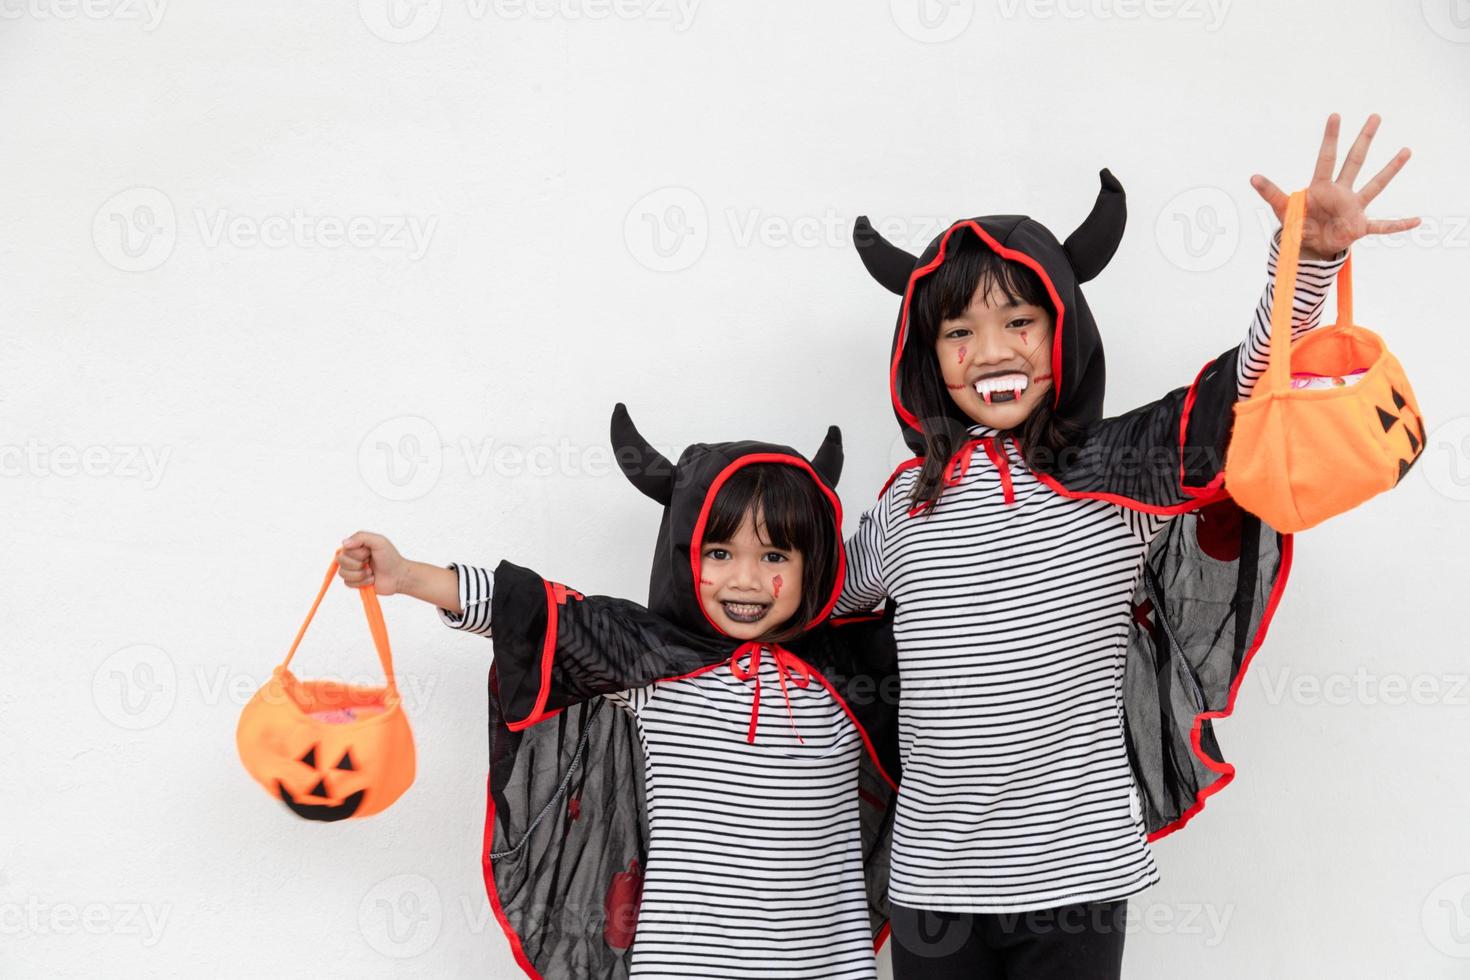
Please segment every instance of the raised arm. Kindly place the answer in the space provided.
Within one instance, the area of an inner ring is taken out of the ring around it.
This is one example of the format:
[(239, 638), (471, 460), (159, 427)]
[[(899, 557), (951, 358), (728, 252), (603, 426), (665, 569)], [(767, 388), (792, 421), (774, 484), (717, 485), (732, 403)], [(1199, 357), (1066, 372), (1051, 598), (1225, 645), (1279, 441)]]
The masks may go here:
[[(1237, 362), (1237, 388), (1239, 400), (1248, 399), (1256, 381), (1264, 372), (1269, 360), (1271, 320), (1282, 229), (1278, 228), (1271, 241), (1267, 265), (1268, 279), (1261, 298), (1256, 307), (1249, 332), (1240, 349), (1240, 356)], [(1346, 249), (1329, 258), (1300, 258), (1292, 303), (1292, 337), (1297, 339), (1319, 324), (1327, 293), (1348, 254)]]
[(434, 605), (446, 626), (492, 639), (499, 702), (509, 728), (518, 730), (550, 716), (562, 708), (597, 697), (645, 687), (656, 680), (692, 672), (728, 655), (717, 643), (682, 630), (636, 603), (615, 597), (586, 595), (504, 560), (493, 569), (461, 563), (440, 566), (406, 560), (384, 536), (361, 530), (344, 541), (338, 557), (344, 584), (356, 587), (372, 583), (381, 595), (405, 594)]
[[(1328, 119), (1311, 181), (1308, 185), (1297, 286), (1293, 300), (1293, 337), (1317, 325), (1327, 288), (1346, 257), (1346, 250), (1356, 241), (1367, 236), (1392, 234), (1418, 226), (1419, 218), (1369, 219), (1365, 210), (1408, 160), (1411, 151), (1405, 146), (1359, 191), (1352, 189), (1382, 118), (1371, 114), (1349, 150), (1337, 177), (1333, 177), (1341, 117), (1334, 112)], [(1268, 268), (1271, 278), (1238, 361), (1237, 381), (1240, 398), (1247, 398), (1266, 365), (1269, 351), (1269, 321), (1280, 235), (1274, 235)], [(1251, 177), (1251, 184), (1271, 207), (1279, 220), (1283, 219), (1288, 195), (1259, 173)]]

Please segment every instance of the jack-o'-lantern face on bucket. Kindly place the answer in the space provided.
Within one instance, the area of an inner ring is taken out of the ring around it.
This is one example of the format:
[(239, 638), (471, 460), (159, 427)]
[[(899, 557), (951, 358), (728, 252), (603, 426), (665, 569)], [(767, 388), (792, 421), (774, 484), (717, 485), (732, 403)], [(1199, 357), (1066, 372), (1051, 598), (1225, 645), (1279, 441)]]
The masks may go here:
[(361, 782), (350, 749), (344, 749), (337, 761), (329, 766), (321, 765), (320, 744), (311, 747), (298, 761), (301, 771), (300, 777), (293, 781), (293, 785), (311, 784), (300, 797), (291, 792), (282, 778), (276, 780), (277, 790), (283, 802), (296, 814), (308, 819), (327, 821), (339, 820), (353, 816), (363, 801), (366, 789), (360, 788), (348, 793), (348, 788)]
[[(1386, 434), (1392, 432), (1396, 424), (1402, 422), (1401, 430), (1405, 436), (1407, 458), (1398, 459), (1398, 470), (1395, 485), (1403, 478), (1422, 453), (1426, 440), (1424, 425), (1421, 419), (1399, 391), (1390, 387), (1393, 404), (1393, 412), (1382, 406), (1376, 408), (1378, 418)], [(1411, 422), (1417, 424), (1417, 434)]]
[(382, 686), (360, 686), (329, 679), (299, 680), (287, 667), (340, 566), (334, 556), (310, 613), (286, 656), (242, 710), (236, 731), (237, 748), (243, 765), (255, 781), (299, 817), (316, 821), (333, 821), (370, 816), (390, 806), (414, 782), (416, 754), (412, 734), (395, 681), (387, 631), (372, 585), (357, 588), (387, 683)]
[(243, 711), (237, 737), (242, 759), (254, 779), (298, 816), (309, 820), (332, 821), (368, 816), (386, 808), (405, 791), (414, 779), (415, 755), (410, 729), (393, 690), (349, 686), (330, 680), (301, 681), (280, 668), (270, 682), (261, 689)]

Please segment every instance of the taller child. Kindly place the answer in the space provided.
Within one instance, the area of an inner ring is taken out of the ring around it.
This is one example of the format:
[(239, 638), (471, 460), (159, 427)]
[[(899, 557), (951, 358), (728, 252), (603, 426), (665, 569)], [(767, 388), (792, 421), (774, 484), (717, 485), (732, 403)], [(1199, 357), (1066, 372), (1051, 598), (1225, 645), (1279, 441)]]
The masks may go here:
[[(1119, 417), (1103, 419), (1104, 369), (1101, 337), (1079, 287), (1107, 265), (1122, 235), (1125, 212), (1122, 187), (1106, 169), (1092, 215), (1063, 243), (1030, 217), (1003, 214), (956, 222), (916, 258), (882, 240), (862, 218), (855, 237), (870, 273), (903, 298), (890, 364), (893, 406), (916, 458), (898, 469), (848, 544), (848, 572), (838, 614), (892, 604), (901, 683), (899, 726), (902, 772), (893, 835), (891, 886), (894, 967), (897, 978), (1110, 978), (1121, 972), (1125, 900), (1160, 879), (1148, 842), (1182, 825), (1234, 774), (1215, 745), (1209, 719), (1228, 713), (1236, 684), (1265, 632), (1289, 567), (1290, 541), (1234, 505), (1222, 485), (1234, 401), (1247, 397), (1265, 365), (1279, 230), (1271, 247), (1268, 282), (1246, 341), (1208, 362), (1192, 384)], [(1328, 287), (1353, 240), (1412, 228), (1418, 220), (1369, 221), (1363, 211), (1409, 157), (1406, 148), (1360, 191), (1351, 189), (1379, 121), (1371, 116), (1333, 180), (1339, 117), (1330, 116), (1311, 185), (1292, 320), (1295, 334), (1316, 326)], [(1287, 195), (1260, 177), (1252, 183), (1281, 217)]]

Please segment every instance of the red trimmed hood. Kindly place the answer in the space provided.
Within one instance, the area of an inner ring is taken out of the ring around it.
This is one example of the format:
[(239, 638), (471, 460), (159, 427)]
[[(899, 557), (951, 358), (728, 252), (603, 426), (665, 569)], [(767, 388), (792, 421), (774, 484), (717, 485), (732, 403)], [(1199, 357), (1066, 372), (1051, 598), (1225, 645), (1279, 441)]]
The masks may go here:
[(691, 632), (739, 644), (711, 622), (698, 598), (698, 561), (702, 534), (713, 500), (726, 479), (743, 466), (759, 463), (776, 463), (794, 466), (814, 480), (829, 503), (837, 565), (827, 602), (806, 628), (810, 629), (825, 621), (840, 594), (845, 567), (840, 503), (835, 490), (843, 462), (840, 430), (832, 425), (818, 451), (810, 460), (790, 447), (757, 441), (698, 443), (688, 446), (674, 465), (643, 439), (620, 402), (613, 412), (611, 430), (612, 443), (620, 468), (636, 488), (664, 506), (650, 578), (648, 610)]
[(1120, 184), (1106, 168), (1100, 172), (1101, 188), (1090, 214), (1063, 243), (1033, 218), (1020, 215), (992, 215), (959, 220), (946, 229), (917, 257), (883, 239), (864, 216), (857, 219), (853, 240), (868, 271), (879, 283), (903, 298), (894, 334), (889, 364), (890, 388), (894, 410), (908, 446), (920, 456), (925, 448), (919, 421), (905, 405), (898, 376), (899, 359), (909, 335), (909, 311), (915, 284), (945, 261), (949, 240), (959, 229), (970, 228), (990, 247), (1004, 258), (1023, 263), (1039, 275), (1058, 311), (1052, 351), (1054, 409), (1058, 415), (1085, 427), (1102, 417), (1105, 382), (1104, 354), (1101, 335), (1079, 286), (1099, 274), (1116, 251), (1126, 220), (1125, 194)]

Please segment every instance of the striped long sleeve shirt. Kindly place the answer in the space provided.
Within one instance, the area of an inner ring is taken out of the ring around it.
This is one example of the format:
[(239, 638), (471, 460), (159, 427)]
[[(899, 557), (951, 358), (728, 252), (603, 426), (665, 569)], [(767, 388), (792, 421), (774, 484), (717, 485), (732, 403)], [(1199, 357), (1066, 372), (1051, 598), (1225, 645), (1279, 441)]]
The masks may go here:
[[(769, 652), (758, 664), (759, 685), (734, 675), (728, 662), (687, 677), (607, 696), (636, 719), (645, 760), (645, 789), (651, 839), (629, 975), (640, 980), (756, 980), (874, 980), (876, 970), (865, 888), (858, 787), (862, 740), (843, 708), (823, 686), (784, 684)], [(450, 564), (458, 572), (461, 614), (438, 609), (445, 626), (489, 636), (493, 574), (484, 567)], [(756, 696), (761, 699), (753, 741), (748, 736)]]
[[(847, 543), (847, 575), (837, 614), (868, 610), (888, 596), (899, 606), (895, 626), (901, 681), (899, 734), (902, 774), (893, 834), (890, 898), (910, 908), (979, 912), (1022, 911), (1129, 897), (1159, 880), (1125, 746), (1122, 688), (1132, 598), (1149, 545), (1169, 520), (1106, 501), (1063, 497), (1038, 480), (1014, 450), (1004, 446), (1014, 501), (1006, 504), (999, 470), (981, 453), (926, 517), (907, 513), (917, 468), (900, 471)], [(1266, 361), (1279, 232), (1267, 267), (1271, 276), (1239, 358), (1238, 393), (1248, 396)], [(1302, 261), (1293, 302), (1295, 334), (1314, 327), (1342, 254), (1329, 260)], [(995, 429), (975, 424), (971, 436), (995, 435)]]

